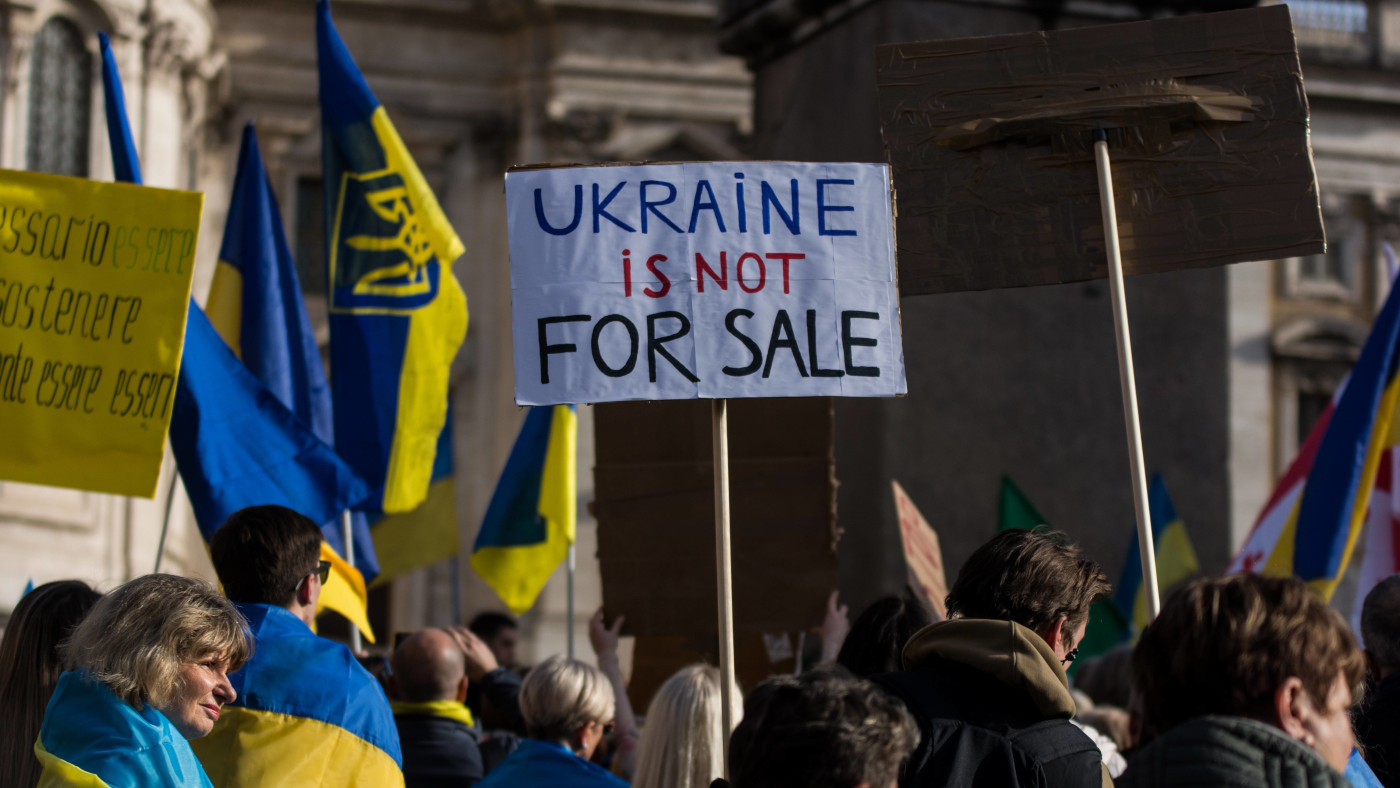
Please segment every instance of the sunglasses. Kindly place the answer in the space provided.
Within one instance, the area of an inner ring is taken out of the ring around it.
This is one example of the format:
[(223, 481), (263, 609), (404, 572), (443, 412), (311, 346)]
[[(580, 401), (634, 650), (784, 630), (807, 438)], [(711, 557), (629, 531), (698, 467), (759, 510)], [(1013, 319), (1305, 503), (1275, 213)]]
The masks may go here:
[(330, 561), (320, 560), (315, 569), (303, 576), (297, 583), (297, 588), (299, 588), (306, 578), (314, 574), (318, 576), (322, 586), (326, 583), (329, 577), (332, 565)]

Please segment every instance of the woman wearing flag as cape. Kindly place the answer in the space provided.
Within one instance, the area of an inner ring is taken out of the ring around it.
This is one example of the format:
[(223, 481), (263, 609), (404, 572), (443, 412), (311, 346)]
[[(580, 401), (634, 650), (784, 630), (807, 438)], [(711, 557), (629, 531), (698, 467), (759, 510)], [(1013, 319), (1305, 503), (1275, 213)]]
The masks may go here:
[(65, 659), (70, 670), (62, 675), (47, 709), (35, 752), (43, 768), (40, 785), (97, 788), (140, 785), (173, 788), (208, 788), (212, 785), (187, 741), (209, 734), (224, 705), (236, 697), (226, 674), (237, 670), (252, 653), (247, 624), (231, 603), (206, 582), (158, 573), (141, 577), (122, 585), (101, 599), (72, 635)]

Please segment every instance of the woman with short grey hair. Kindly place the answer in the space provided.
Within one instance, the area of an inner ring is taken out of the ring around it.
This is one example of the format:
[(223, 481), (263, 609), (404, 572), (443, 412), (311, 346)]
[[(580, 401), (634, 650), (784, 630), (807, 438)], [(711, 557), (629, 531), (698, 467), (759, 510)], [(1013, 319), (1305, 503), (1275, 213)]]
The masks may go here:
[(251, 654), (252, 644), (244, 618), (211, 584), (189, 578), (156, 574), (134, 579), (101, 598), (74, 632), (66, 646), (66, 667), (46, 711), (35, 752), (44, 768), (41, 784), (81, 784), (93, 774), (108, 785), (156, 785), (201, 788), (211, 785), (187, 741), (210, 733), (223, 705), (236, 699), (226, 674), (238, 670)]
[(478, 788), (552, 788), (559, 786), (574, 788), (625, 788), (626, 783), (589, 761), (598, 744), (612, 728), (615, 705), (612, 688), (604, 673), (591, 665), (561, 656), (554, 656), (534, 667), (523, 681), (519, 701), (529, 737), (479, 784)]

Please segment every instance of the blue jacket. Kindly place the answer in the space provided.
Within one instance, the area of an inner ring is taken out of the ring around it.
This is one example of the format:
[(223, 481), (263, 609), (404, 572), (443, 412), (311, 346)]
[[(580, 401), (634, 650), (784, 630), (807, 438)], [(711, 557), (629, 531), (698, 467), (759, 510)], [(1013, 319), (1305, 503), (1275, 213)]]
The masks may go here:
[(91, 785), (90, 774), (112, 788), (144, 788), (151, 785), (172, 788), (211, 788), (210, 782), (184, 737), (164, 715), (147, 704), (139, 711), (120, 699), (104, 684), (84, 672), (70, 671), (61, 676), (46, 710), (35, 752), (44, 769), (41, 783), (65, 785)]
[(516, 751), (491, 772), (476, 788), (627, 788), (627, 784), (601, 767), (579, 757), (560, 744), (525, 738)]

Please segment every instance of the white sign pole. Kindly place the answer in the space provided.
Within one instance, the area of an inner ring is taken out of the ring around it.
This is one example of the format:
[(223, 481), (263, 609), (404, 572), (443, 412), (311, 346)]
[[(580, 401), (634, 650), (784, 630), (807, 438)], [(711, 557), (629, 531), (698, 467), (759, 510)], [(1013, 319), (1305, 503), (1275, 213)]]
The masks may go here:
[(718, 606), (719, 650), (722, 695), (721, 702), (723, 733), (723, 776), (729, 777), (729, 736), (733, 728), (734, 711), (732, 704), (736, 682), (734, 663), (733, 605), (732, 596), (727, 415), (727, 399), (714, 399), (712, 403), (712, 414)]
[(1136, 392), (1133, 358), (1124, 290), (1124, 283), (1109, 156), (1106, 136), (1102, 130), (1095, 132), (1095, 152), (1103, 222), (1110, 273), (1109, 277), (1119, 361), (1120, 379), (1128, 441), (1140, 554), (1149, 622), (1155, 619), (1160, 609), (1160, 601), (1149, 507), (1148, 490)]

